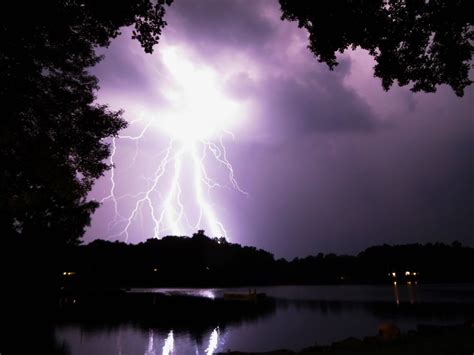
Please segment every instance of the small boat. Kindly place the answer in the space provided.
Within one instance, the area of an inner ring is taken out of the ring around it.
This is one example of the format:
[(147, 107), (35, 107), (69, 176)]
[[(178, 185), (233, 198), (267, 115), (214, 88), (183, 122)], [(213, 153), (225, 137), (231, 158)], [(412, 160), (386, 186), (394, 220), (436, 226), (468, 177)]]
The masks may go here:
[(257, 293), (255, 289), (253, 290), (249, 289), (248, 293), (244, 292), (226, 293), (224, 293), (224, 300), (232, 301), (251, 302), (257, 302), (262, 300), (266, 298), (266, 294), (264, 293)]

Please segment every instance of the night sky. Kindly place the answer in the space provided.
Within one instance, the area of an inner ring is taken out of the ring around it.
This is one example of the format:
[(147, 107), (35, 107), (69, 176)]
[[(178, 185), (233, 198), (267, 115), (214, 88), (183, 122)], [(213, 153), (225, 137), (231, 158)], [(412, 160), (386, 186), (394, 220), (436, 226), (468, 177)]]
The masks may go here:
[[(449, 87), (440, 87), (436, 94), (415, 93), (395, 85), (389, 92), (384, 92), (379, 79), (373, 77), (373, 60), (362, 50), (348, 51), (338, 56), (339, 65), (334, 72), (317, 61), (307, 48), (307, 33), (295, 23), (283, 22), (277, 1), (204, 1), (176, 0), (165, 15), (168, 25), (153, 54), (145, 54), (137, 42), (130, 39), (131, 30), (127, 29), (103, 52), (105, 59), (91, 71), (100, 78), (98, 101), (125, 111), (124, 116), (131, 124), (121, 135), (130, 137), (139, 135), (148, 127), (140, 140), (117, 139), (114, 160), (114, 193), (117, 198), (117, 211), (122, 216), (129, 216), (142, 190), (148, 186), (171, 139), (164, 123), (180, 108), (172, 98), (176, 85), (163, 60), (170, 52), (208, 74), (220, 94), (211, 98), (205, 109), (226, 118), (231, 110), (236, 108), (228, 128), (233, 134), (223, 133), (222, 139), (238, 185), (246, 194), (238, 191), (228, 178), (228, 170), (211, 159), (204, 160), (209, 173), (221, 186), (212, 189), (205, 197), (227, 232), (229, 241), (266, 249), (277, 256), (290, 258), (323, 252), (356, 253), (371, 245), (460, 240), (463, 244), (474, 245), (474, 88), (469, 86), (463, 98), (457, 98)], [(96, 212), (85, 237), (86, 242), (97, 238), (125, 240), (122, 230), (127, 222), (114, 217), (115, 204), (109, 197)], [(153, 220), (148, 206), (144, 205), (130, 224), (127, 242), (137, 243), (153, 236)], [(182, 180), (182, 199), (192, 224), (196, 221), (192, 196), (191, 171), (184, 160)], [(110, 170), (95, 186), (90, 196), (101, 201), (111, 193), (111, 174)], [(151, 196), (158, 211), (170, 183), (165, 176)], [(195, 230), (189, 227), (182, 232), (189, 235)], [(218, 142), (221, 134), (212, 137)]]

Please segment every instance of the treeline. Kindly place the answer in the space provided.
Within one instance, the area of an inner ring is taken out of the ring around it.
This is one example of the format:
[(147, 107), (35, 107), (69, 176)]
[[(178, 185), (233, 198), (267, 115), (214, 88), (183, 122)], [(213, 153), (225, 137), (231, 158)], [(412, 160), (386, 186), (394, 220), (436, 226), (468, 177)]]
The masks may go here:
[(394, 246), (385, 245), (371, 247), (355, 256), (328, 254), (320, 254), (290, 261), (283, 259), (276, 260), (272, 254), (266, 251), (252, 247), (229, 243), (222, 239), (210, 239), (201, 232), (189, 237), (168, 236), (161, 239), (150, 239), (137, 245), (99, 240), (86, 245), (70, 247), (64, 251), (56, 271), (64, 284), (107, 287), (210, 286), (232, 286), (258, 284), (317, 284), (413, 282), (474, 282), (474, 248), (463, 246), (457, 241), (450, 245), (439, 243), (398, 245)]

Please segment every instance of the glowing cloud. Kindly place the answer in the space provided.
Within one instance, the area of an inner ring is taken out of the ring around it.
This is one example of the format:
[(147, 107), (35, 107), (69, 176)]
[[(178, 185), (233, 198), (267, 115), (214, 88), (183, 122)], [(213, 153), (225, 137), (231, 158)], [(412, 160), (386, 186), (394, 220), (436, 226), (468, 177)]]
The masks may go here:
[(197, 67), (184, 57), (183, 53), (176, 47), (167, 47), (162, 52), (162, 60), (174, 80), (173, 86), (166, 89), (163, 93), (171, 104), (170, 112), (165, 113), (164, 119), (157, 122), (161, 128), (172, 138), (179, 139), (183, 142), (193, 142), (216, 137), (235, 126), (242, 118), (243, 112), (242, 107), (222, 94), (217, 73), (206, 67)]

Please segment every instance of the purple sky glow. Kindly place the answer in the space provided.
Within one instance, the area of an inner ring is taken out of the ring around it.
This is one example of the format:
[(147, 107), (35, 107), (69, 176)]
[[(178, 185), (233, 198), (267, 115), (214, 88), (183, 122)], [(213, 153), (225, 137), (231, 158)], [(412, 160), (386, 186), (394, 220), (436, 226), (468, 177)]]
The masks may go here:
[[(99, 238), (138, 243), (156, 234), (161, 237), (178, 229), (189, 236), (197, 224), (212, 236), (221, 236), (224, 232), (210, 222), (209, 213), (222, 225), (230, 241), (266, 249), (281, 257), (304, 256), (321, 252), (354, 253), (374, 244), (441, 241), (449, 243), (455, 240), (474, 245), (474, 88), (468, 88), (463, 98), (456, 97), (449, 87), (440, 87), (436, 94), (412, 93), (407, 86), (384, 92), (378, 79), (373, 77), (371, 56), (359, 49), (339, 55), (339, 65), (333, 73), (323, 64), (318, 63), (307, 48), (307, 34), (294, 23), (281, 22), (278, 1), (213, 0), (199, 1), (175, 0), (166, 17), (168, 25), (153, 54), (145, 54), (127, 29), (103, 52), (105, 59), (91, 71), (100, 78), (99, 102), (108, 104), (115, 109), (123, 108), (130, 125), (115, 142), (113, 185), (110, 171), (96, 183), (90, 197), (104, 202), (95, 214), (85, 237), (86, 242)], [(165, 169), (159, 169), (172, 140), (171, 158), (182, 148), (179, 192), (184, 211), (179, 226), (173, 226), (166, 211), (163, 206), (177, 202), (174, 197), (167, 203), (177, 161), (172, 158)], [(195, 181), (197, 170), (201, 171), (200, 181), (221, 186), (203, 190), (201, 197), (210, 211), (200, 210)], [(234, 173), (213, 155), (213, 143), (222, 151), (221, 140)], [(151, 190), (148, 197), (133, 215), (134, 209), (146, 190)], [(196, 164), (195, 152), (205, 168), (205, 174)], [(163, 220), (159, 232), (154, 228), (163, 211)], [(162, 177), (153, 189), (154, 178), (162, 171)], [(112, 190), (116, 199), (109, 197)]]

